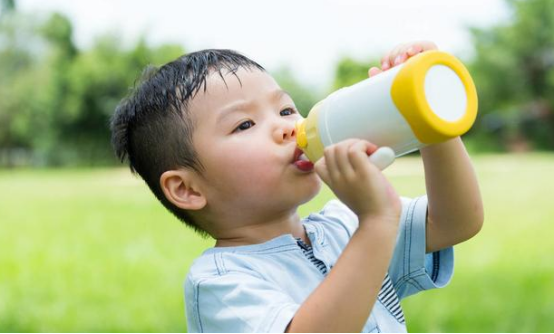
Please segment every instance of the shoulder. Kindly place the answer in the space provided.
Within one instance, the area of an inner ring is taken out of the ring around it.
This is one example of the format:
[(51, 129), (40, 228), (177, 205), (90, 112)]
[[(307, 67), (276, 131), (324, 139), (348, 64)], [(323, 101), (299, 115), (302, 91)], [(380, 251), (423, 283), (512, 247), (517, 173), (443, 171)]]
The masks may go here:
[[(261, 259), (250, 254), (226, 252), (216, 252), (203, 255), (194, 262), (190, 269), (185, 282), (185, 308), (188, 328), (189, 332), (283, 332), (295, 313), (298, 307), (294, 300), (278, 281), (265, 279), (260, 272), (253, 268), (261, 266)], [(249, 260), (253, 267), (242, 266), (237, 262)]]
[(255, 260), (249, 254), (228, 252), (207, 252), (196, 259), (195, 259), (191, 266), (187, 275), (187, 283), (196, 284), (200, 281), (204, 281), (212, 279), (216, 281), (219, 277), (231, 275), (247, 275), (256, 276), (257, 274), (253, 267), (254, 267), (253, 263)]
[(201, 256), (194, 260), (187, 275), (187, 283), (191, 284), (212, 279), (215, 280), (220, 277), (231, 276), (247, 276), (262, 279), (277, 268), (282, 267), (282, 262), (289, 258), (285, 255), (298, 251), (298, 247), (293, 237), (289, 235), (283, 235), (262, 244), (257, 244), (233, 247), (219, 248), (212, 248), (205, 251)]
[[(217, 299), (221, 299), (228, 293), (252, 280), (258, 281), (261, 280), (260, 274), (246, 265), (241, 265), (241, 262), (247, 262), (247, 259), (241, 259), (241, 254), (237, 254), (222, 252), (215, 252), (213, 253), (206, 253), (195, 259), (188, 272), (184, 284), (185, 298), (186, 306), (188, 315), (196, 317), (200, 314), (199, 304), (204, 300), (210, 296)], [(188, 312), (197, 312), (193, 315)]]
[(214, 277), (219, 276), (218, 266), (215, 261), (214, 254), (204, 254), (199, 257), (195, 259), (189, 269), (187, 276), (187, 282), (194, 282), (204, 278)]
[[(195, 260), (188, 273), (185, 282), (185, 307), (188, 330), (192, 332), (262, 332), (267, 330), (258, 329), (270, 321), (263, 321), (266, 313), (272, 313), (267, 311), (267, 306), (275, 294), (274, 285), (264, 280), (255, 272), (246, 268), (239, 268), (233, 260), (241, 254), (219, 253), (206, 254)], [(222, 262), (220, 256), (229, 258)]]

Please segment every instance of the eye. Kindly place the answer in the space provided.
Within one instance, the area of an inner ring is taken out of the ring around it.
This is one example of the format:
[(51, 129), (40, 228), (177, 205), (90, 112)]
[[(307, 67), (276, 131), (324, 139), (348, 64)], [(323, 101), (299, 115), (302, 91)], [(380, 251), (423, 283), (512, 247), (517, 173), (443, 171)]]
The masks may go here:
[(248, 129), (255, 125), (255, 124), (252, 120), (248, 120), (241, 123), (238, 127), (234, 129), (233, 133), (238, 132), (240, 132)]
[(280, 111), (280, 113), (281, 116), (289, 116), (294, 114), (297, 113), (295, 109), (291, 108), (286, 108)]

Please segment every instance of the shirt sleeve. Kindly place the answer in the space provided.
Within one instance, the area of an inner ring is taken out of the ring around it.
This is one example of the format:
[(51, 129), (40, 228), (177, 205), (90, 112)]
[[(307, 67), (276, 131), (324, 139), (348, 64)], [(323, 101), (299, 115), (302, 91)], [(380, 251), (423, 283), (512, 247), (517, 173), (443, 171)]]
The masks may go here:
[(454, 260), (453, 255), (453, 248), (449, 247), (436, 252), (426, 254), (426, 232), (427, 210), (427, 197), (423, 196), (415, 199), (402, 198), (402, 211), (396, 245), (389, 269), (389, 275), (399, 298), (401, 299), (425, 290), (443, 287), (448, 284), (452, 276)]
[(219, 276), (213, 276), (196, 280), (189, 277), (185, 284), (187, 320), (189, 332), (228, 332), (232, 333), (249, 332), (284, 332), (299, 307), (289, 296), (274, 285), (256, 276), (245, 273), (232, 272)]

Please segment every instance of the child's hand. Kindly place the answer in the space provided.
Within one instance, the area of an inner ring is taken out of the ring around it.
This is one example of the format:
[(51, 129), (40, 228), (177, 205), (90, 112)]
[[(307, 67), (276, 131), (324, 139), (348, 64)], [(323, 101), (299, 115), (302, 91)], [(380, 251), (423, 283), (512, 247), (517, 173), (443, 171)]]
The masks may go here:
[(439, 48), (433, 42), (429, 41), (417, 41), (398, 45), (389, 52), (382, 57), (381, 62), (381, 70), (377, 67), (373, 67), (369, 69), (368, 74), (371, 77), (389, 69), (397, 65), (404, 63), (407, 59), (425, 51), (432, 50), (436, 50)]
[(377, 150), (377, 146), (364, 140), (356, 139), (349, 139), (326, 148), (324, 152), (324, 157), (317, 161), (315, 165), (315, 171), (333, 191), (353, 212), (357, 214), (361, 222), (367, 217), (390, 218), (396, 225), (399, 219), (401, 207), (399, 198), (392, 186), (375, 165), (369, 161), (368, 156)]

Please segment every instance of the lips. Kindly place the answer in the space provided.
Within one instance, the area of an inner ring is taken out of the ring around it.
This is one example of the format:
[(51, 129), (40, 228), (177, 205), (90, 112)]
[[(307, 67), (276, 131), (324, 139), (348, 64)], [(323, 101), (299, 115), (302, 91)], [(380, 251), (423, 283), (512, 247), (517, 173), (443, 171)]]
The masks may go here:
[(295, 166), (295, 167), (304, 172), (308, 172), (313, 170), (314, 166), (312, 162), (309, 161), (303, 152), (303, 151), (296, 147), (293, 155), (293, 159), (292, 162)]

